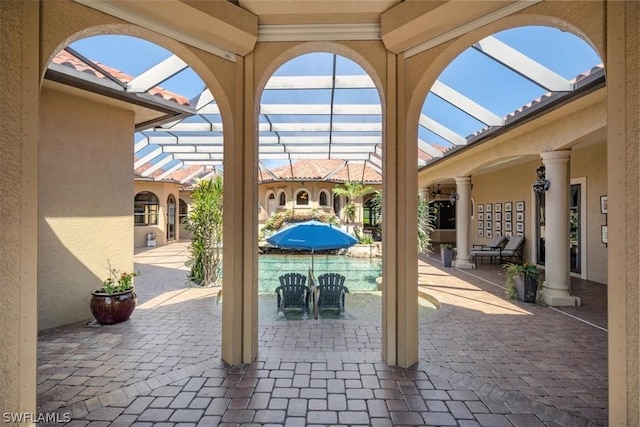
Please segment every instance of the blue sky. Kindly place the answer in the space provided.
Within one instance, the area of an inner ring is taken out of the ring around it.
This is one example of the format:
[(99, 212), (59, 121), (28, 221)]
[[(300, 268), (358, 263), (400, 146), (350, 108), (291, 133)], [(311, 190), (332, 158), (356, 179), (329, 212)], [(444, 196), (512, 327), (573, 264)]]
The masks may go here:
[[(498, 115), (503, 117), (547, 91), (473, 49), (467, 49), (444, 70), (439, 80)], [(571, 79), (603, 61), (585, 41), (572, 34), (548, 27), (521, 27), (494, 34), (495, 37), (566, 78)], [(126, 36), (95, 36), (75, 42), (71, 46), (89, 58), (136, 76), (171, 55), (170, 51), (146, 41)], [(426, 99), (422, 110), (424, 114), (432, 118), (461, 135), (466, 136), (482, 128), (483, 124), (431, 93)], [(314, 53), (295, 58), (278, 69), (274, 75), (291, 76), (330, 75), (333, 65), (333, 55), (326, 53)], [(264, 92), (262, 103), (328, 103), (331, 98), (331, 90), (280, 90)], [(190, 98), (194, 97), (203, 90), (204, 84), (193, 70), (188, 69), (161, 84), (165, 88)], [(334, 103), (339, 104), (375, 104), (380, 103), (377, 90), (343, 90), (335, 91)], [(366, 72), (357, 64), (345, 58), (337, 57), (337, 75), (362, 75)], [(420, 128), (419, 137), (429, 143), (448, 146), (449, 144), (428, 130)], [(317, 116), (278, 117), (281, 122), (307, 120), (311, 122), (327, 120)], [(380, 117), (363, 115), (347, 119), (362, 122), (380, 121)], [(336, 121), (347, 120), (344, 116), (335, 116)]]

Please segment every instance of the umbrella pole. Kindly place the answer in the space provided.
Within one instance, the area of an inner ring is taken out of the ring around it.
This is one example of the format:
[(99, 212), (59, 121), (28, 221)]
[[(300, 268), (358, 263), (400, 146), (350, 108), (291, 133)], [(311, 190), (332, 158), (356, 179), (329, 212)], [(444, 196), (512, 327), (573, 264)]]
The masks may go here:
[(312, 272), (314, 272), (314, 250), (312, 247)]

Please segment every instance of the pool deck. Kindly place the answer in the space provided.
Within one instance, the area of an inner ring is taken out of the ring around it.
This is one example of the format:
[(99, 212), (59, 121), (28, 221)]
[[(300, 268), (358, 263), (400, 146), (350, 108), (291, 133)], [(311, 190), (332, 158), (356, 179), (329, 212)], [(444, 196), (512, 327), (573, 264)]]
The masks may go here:
[(186, 288), (185, 246), (183, 242), (162, 247), (136, 250), (135, 262), (142, 275), (136, 281), (139, 303), (130, 321), (110, 326), (87, 326), (83, 323), (41, 332), (38, 347), (38, 412), (72, 413), (71, 426), (210, 426), (401, 425), (462, 426), (576, 426), (607, 425), (607, 365), (606, 286), (588, 282), (574, 283), (574, 294), (584, 290), (583, 306), (560, 310), (505, 299), (502, 287), (504, 280), (502, 269), (487, 265), (471, 271), (443, 268), (436, 258), (421, 257), (419, 264), (420, 291), (437, 298), (441, 307), (436, 311), (421, 308), (419, 326), (419, 363), (407, 370), (386, 366), (381, 359), (380, 297), (350, 294), (347, 298), (348, 317), (289, 320), (274, 317), (275, 305), (272, 295), (259, 298), (259, 353), (254, 364), (231, 367), (220, 361), (220, 306), (216, 302), (217, 289)]

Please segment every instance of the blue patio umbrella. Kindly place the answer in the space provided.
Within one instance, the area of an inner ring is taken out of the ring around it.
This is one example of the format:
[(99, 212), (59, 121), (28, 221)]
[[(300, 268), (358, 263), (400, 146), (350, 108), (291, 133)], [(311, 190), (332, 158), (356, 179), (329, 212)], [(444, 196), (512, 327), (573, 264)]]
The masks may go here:
[(312, 271), (314, 266), (313, 260), (314, 252), (321, 250), (340, 249), (349, 247), (357, 243), (357, 239), (336, 226), (318, 221), (312, 220), (291, 225), (279, 231), (267, 238), (267, 242), (280, 248), (310, 250), (312, 253)]

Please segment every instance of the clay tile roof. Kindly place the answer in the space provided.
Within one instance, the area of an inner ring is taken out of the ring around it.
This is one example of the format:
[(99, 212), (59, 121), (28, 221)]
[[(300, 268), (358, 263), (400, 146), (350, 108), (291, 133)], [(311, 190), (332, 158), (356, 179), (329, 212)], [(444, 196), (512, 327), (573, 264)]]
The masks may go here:
[(166, 177), (166, 179), (175, 181), (179, 182), (200, 170), (204, 171), (204, 166), (192, 165), (191, 166), (187, 166), (177, 170)]
[[(556, 97), (561, 96), (565, 92), (547, 92), (534, 99), (505, 116), (505, 124), (515, 120), (520, 116), (528, 112), (539, 104)], [(597, 77), (596, 74), (603, 72), (605, 66), (601, 63), (596, 65), (586, 72), (580, 74), (571, 80), (575, 88), (580, 87), (579, 83), (590, 77)], [(470, 135), (467, 139), (473, 139), (493, 129), (485, 125), (484, 127)]]
[(372, 168), (364, 163), (349, 163), (330, 176), (331, 181), (362, 181), (368, 183), (382, 183), (382, 176)]
[[(291, 166), (287, 164), (274, 169), (271, 172), (280, 179), (285, 180), (320, 180), (336, 169), (345, 164), (345, 160), (331, 159), (329, 160), (301, 160), (294, 162)], [(266, 181), (273, 179), (266, 174), (265, 175)]]
[[(52, 60), (53, 63), (69, 67), (81, 72), (87, 73), (101, 79), (106, 79), (105, 75), (96, 70), (81, 60), (65, 50), (60, 50)], [(150, 94), (163, 98), (164, 100), (171, 101), (184, 105), (189, 106), (189, 100), (185, 97), (163, 88), (158, 85), (147, 92)], [(94, 63), (113, 77), (125, 84), (133, 80), (133, 77), (121, 71), (95, 61)]]

